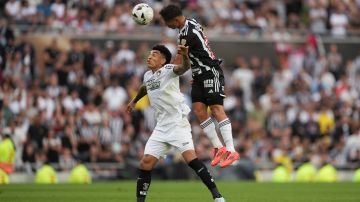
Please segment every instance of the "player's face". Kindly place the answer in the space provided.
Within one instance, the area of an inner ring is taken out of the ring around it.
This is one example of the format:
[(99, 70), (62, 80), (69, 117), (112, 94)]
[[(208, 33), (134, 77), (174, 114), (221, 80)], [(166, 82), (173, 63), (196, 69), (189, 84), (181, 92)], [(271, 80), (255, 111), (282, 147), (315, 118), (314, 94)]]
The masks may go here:
[(178, 28), (178, 22), (176, 18), (173, 19), (168, 21), (165, 21), (166, 26), (172, 29), (174, 29)]
[(160, 52), (161, 51), (156, 50), (152, 50), (149, 55), (147, 59), (147, 64), (149, 68), (149, 69), (153, 70), (153, 71), (158, 69), (162, 67), (162, 66), (165, 62), (165, 58), (164, 57)]

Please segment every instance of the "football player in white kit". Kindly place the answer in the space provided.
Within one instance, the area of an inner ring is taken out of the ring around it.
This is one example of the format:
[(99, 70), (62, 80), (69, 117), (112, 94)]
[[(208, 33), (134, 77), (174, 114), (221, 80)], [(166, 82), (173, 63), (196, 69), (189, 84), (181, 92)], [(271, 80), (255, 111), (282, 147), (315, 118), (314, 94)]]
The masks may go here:
[(137, 198), (137, 202), (144, 202), (151, 182), (151, 171), (160, 158), (165, 155), (171, 145), (175, 147), (182, 155), (187, 164), (193, 169), (210, 191), (215, 202), (224, 202), (225, 200), (220, 194), (212, 177), (203, 163), (199, 161), (196, 155), (193, 144), (190, 124), (187, 118), (190, 108), (185, 104), (184, 97), (179, 88), (179, 76), (185, 73), (190, 67), (190, 60), (188, 56), (188, 47), (178, 45), (178, 52), (183, 55), (182, 64), (180, 65), (169, 64), (171, 59), (171, 53), (164, 45), (157, 45), (152, 48), (147, 60), (147, 65), (150, 70), (145, 73), (143, 83), (134, 99), (127, 105), (127, 112), (130, 113), (138, 100), (147, 94), (150, 101), (150, 106), (154, 109), (157, 123), (151, 135), (146, 144), (143, 156), (140, 163), (139, 174), (137, 181), (137, 189), (136, 194)]

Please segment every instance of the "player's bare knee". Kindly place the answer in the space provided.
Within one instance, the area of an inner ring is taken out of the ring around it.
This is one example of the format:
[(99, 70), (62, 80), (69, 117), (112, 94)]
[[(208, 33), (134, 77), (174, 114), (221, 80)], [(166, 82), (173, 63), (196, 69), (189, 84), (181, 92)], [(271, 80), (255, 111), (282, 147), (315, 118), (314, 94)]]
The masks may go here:
[(193, 109), (194, 112), (197, 118), (201, 121), (205, 121), (208, 117), (209, 116), (206, 110), (204, 110), (200, 108), (201, 109)]
[(226, 113), (225, 115), (224, 108), (222, 106), (218, 106), (216, 105), (214, 106), (210, 106), (212, 116), (216, 118), (216, 120), (220, 121), (221, 120), (225, 119), (226, 117)]
[(184, 159), (186, 162), (187, 163), (189, 163), (193, 160), (197, 158), (196, 154), (194, 150), (188, 150), (184, 152), (183, 151), (182, 155)]
[(141, 159), (140, 164), (140, 169), (145, 170), (152, 170), (153, 161), (149, 156), (145, 156)]

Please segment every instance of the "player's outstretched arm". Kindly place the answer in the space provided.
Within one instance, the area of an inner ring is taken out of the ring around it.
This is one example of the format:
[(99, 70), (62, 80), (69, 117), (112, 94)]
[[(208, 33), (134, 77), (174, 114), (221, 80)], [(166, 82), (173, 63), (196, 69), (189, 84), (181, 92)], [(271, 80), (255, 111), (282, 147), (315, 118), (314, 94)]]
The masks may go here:
[(180, 45), (178, 45), (178, 52), (181, 53), (182, 59), (182, 64), (180, 65), (176, 65), (173, 70), (175, 74), (180, 75), (184, 74), (189, 68), (190, 70), (191, 65), (190, 60), (188, 54), (188, 46)]
[(131, 113), (134, 107), (139, 100), (147, 94), (146, 86), (144, 85), (142, 85), (139, 90), (137, 94), (128, 104), (126, 110), (129, 113)]
[(171, 64), (180, 65), (181, 65), (182, 61), (182, 57), (181, 53), (177, 53), (175, 57), (171, 63)]

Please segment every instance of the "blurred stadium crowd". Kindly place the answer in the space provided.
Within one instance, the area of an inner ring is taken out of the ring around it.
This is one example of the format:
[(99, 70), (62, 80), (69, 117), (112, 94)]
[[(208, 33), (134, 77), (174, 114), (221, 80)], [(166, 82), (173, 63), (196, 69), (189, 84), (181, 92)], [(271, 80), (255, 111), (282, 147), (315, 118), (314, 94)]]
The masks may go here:
[[(261, 33), (270, 37), (278, 37), (279, 33), (283, 33), (285, 29), (292, 29), (297, 31), (294, 34), (300, 31), (307, 31), (308, 29), (318, 34), (330, 33), (334, 36), (341, 37), (345, 36), (347, 32), (354, 33), (359, 33), (360, 29), (360, 0), (280, 0), (272, 1), (250, 0), (213, 0), (209, 1), (201, 0), (179, 0), (175, 1), (165, 0), (151, 0), (147, 1), (155, 10), (155, 15), (153, 25), (158, 26), (162, 24), (158, 13), (164, 4), (173, 3), (179, 3), (184, 9), (186, 16), (197, 19), (202, 24), (207, 27), (210, 35), (219, 33), (250, 35), (253, 33)], [(88, 32), (97, 33), (131, 33), (135, 27), (134, 23), (131, 19), (131, 11), (134, 4), (141, 1), (107, 0), (91, 0), (87, 1), (79, 0), (9, 0), (0, 2), (2, 9), (12, 22), (15, 22), (18, 26), (23, 25), (28, 29), (35, 30), (40, 27), (46, 30), (53, 29), (67, 32), (72, 31), (78, 33), (84, 33)], [(272, 36), (275, 30), (276, 36)], [(287, 37), (292, 37), (288, 33)]]
[[(130, 33), (134, 26), (130, 15), (132, 6), (128, 1), (91, 1), (34, 0), (23, 1), (11, 0), (2, 3), (7, 18), (2, 17), (0, 31), (0, 134), (10, 134), (17, 148), (15, 166), (18, 171), (31, 170), (45, 162), (56, 163), (59, 170), (66, 171), (72, 168), (78, 160), (92, 164), (95, 171), (102, 170), (101, 163), (115, 163), (136, 168), (154, 124), (153, 114), (146, 99), (138, 103), (137, 110), (131, 114), (125, 114), (126, 104), (136, 93), (142, 81), (142, 75), (147, 69), (145, 61), (150, 48), (148, 43), (143, 42), (135, 49), (130, 49), (127, 41), (116, 42), (109, 40), (102, 46), (97, 46), (87, 41), (71, 41), (69, 50), (62, 49), (55, 37), (42, 52), (36, 52), (32, 43), (13, 33), (19, 27), (8, 24), (26, 24), (29, 34), (38, 24), (58, 28), (68, 27), (79, 32), (97, 31), (102, 32)], [(232, 122), (234, 141), (242, 156), (259, 165), (281, 161), (285, 158), (289, 159), (296, 165), (309, 161), (318, 166), (328, 162), (339, 168), (355, 168), (360, 166), (360, 51), (357, 57), (345, 60), (334, 43), (323, 52), (319, 50), (316, 36), (309, 35), (306, 43), (298, 46), (289, 45), (276, 47), (279, 64), (273, 64), (269, 58), (254, 55), (248, 59), (240, 55), (233, 61), (226, 61), (224, 68), (227, 85), (227, 95), (224, 106)], [(254, 29), (267, 30), (280, 30), (284, 28), (311, 30), (316, 33), (325, 33), (329, 29), (334, 36), (345, 36), (346, 31), (359, 31), (359, 11), (360, 1), (256, 1), (195, 1), (178, 1), (184, 6), (187, 16), (197, 18), (212, 32), (224, 31), (245, 34)], [(212, 157), (212, 147), (192, 114), (190, 118), (196, 150), (200, 159), (207, 161)], [(189, 96), (191, 75), (182, 76), (181, 87), (191, 105)], [(174, 153), (159, 163), (163, 165), (181, 161), (178, 155)], [(173, 51), (176, 44), (164, 36), (163, 42)], [(158, 10), (164, 2), (152, 1), (152, 6)], [(36, 59), (37, 54), (42, 55), (43, 65), (39, 64)], [(155, 17), (154, 25), (160, 25), (159, 16)]]

